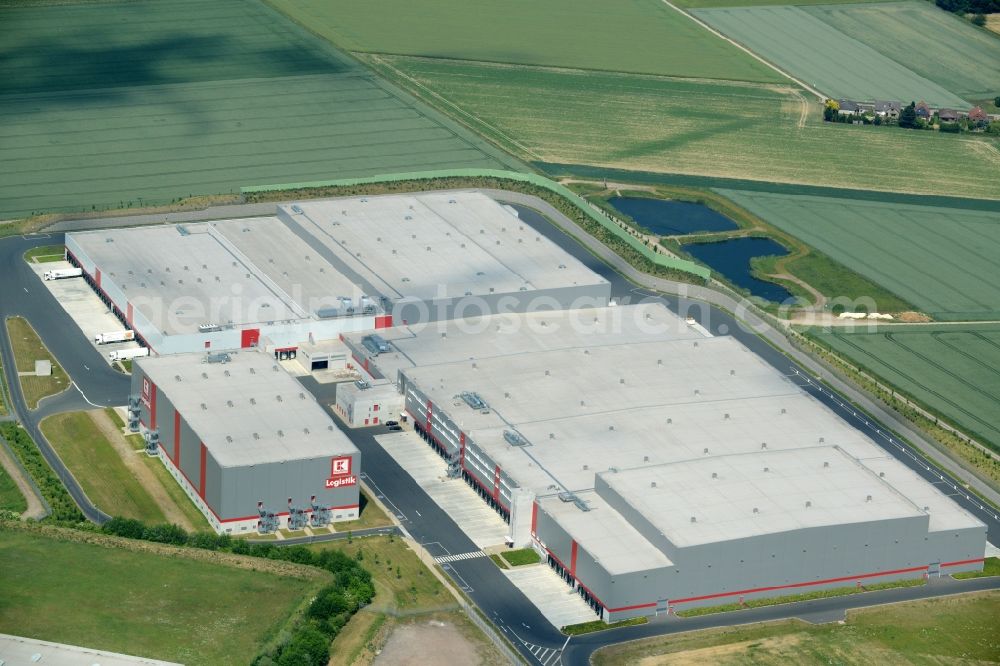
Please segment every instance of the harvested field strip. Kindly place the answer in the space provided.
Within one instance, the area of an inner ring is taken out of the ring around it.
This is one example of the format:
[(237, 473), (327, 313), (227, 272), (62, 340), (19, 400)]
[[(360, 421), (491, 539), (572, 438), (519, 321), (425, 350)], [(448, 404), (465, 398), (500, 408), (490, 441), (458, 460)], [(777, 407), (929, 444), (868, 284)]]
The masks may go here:
[(693, 10), (695, 15), (726, 35), (751, 49), (755, 53), (831, 97), (861, 100), (926, 100), (929, 104), (968, 109), (969, 104), (957, 94), (920, 75), (869, 46), (839, 31), (805, 9), (791, 6)]
[(1000, 324), (968, 325), (895, 326), (874, 332), (820, 331), (810, 333), (854, 363), (886, 381), (976, 438), (1000, 450), (1000, 360)]
[(947, 320), (1000, 318), (1000, 272), (995, 258), (1000, 254), (1000, 212), (973, 211), (954, 208), (852, 200), (841, 198), (798, 196), (727, 190), (718, 191), (769, 223), (810, 245), (856, 272), (892, 291), (934, 317)]
[[(377, 70), (414, 90), (409, 78), (441, 98), (425, 98), (516, 155), (551, 163), (598, 165), (632, 171), (656, 171), (718, 177), (902, 191), (996, 197), (1000, 168), (971, 147), (989, 139), (957, 140), (952, 136), (929, 132), (901, 132), (895, 128), (858, 127), (820, 122), (818, 105), (810, 107), (808, 121), (799, 127), (804, 104), (795, 88), (682, 80), (656, 77), (385, 56), (367, 58)], [(929, 163), (937, 165), (934, 178), (912, 177)], [(837, 164), (852, 164), (850, 169), (831, 168)], [(858, 159), (858, 155), (876, 155), (878, 159)]]
[(939, 9), (929, 2), (908, 1), (876, 4), (816, 6), (803, 9), (828, 25), (863, 43), (918, 74), (969, 100), (996, 96), (1000, 91), (1000, 40), (984, 31), (977, 29), (964, 19)]
[(619, 0), (612, 6), (604, 0), (510, 0), (504, 3), (471, 3), (464, 0), (381, 0), (377, 2), (330, 2), (326, 0), (270, 0), (270, 4), (339, 47), (349, 51), (544, 66), (573, 67), (596, 70), (767, 82), (788, 82), (781, 75), (658, 0)]

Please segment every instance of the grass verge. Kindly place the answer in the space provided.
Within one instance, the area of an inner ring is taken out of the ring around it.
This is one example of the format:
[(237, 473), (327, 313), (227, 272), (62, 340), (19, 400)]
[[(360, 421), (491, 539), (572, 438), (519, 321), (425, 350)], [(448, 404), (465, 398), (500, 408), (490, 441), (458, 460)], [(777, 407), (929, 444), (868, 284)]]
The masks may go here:
[(0, 577), (0, 632), (189, 664), (248, 664), (266, 640), (277, 631), (306, 596), (330, 577), (314, 569), (286, 575), (226, 565), (219, 554), (138, 543), (121, 545), (120, 540), (71, 530), (5, 528), (0, 543), (0, 569), (18, 574)]
[(492, 561), (501, 569), (506, 570), (512, 567), (498, 554), (490, 554), (489, 556)]
[(822, 590), (800, 594), (748, 600), (743, 602), (689, 609), (676, 612), (678, 617), (693, 617), (739, 610), (826, 598), (844, 596), (885, 589), (922, 586), (927, 582), (923, 579), (914, 579), (875, 584), (859, 587), (845, 587)]
[(694, 631), (613, 645), (595, 652), (591, 663), (595, 666), (622, 666), (639, 663), (712, 663), (795, 664), (805, 666), (836, 664), (864, 666), (871, 664), (922, 664), (996, 662), (997, 636), (1000, 631), (1000, 591), (987, 592), (881, 606), (877, 608), (849, 611), (845, 624), (835, 623), (816, 625), (794, 620)]
[(367, 494), (363, 490), (359, 494), (359, 518), (356, 520), (336, 523), (335, 527), (338, 532), (343, 532), (381, 527), (387, 527), (393, 524), (391, 520), (377, 504), (371, 501)]
[(618, 628), (646, 624), (649, 618), (643, 616), (610, 623), (606, 623), (602, 620), (596, 620), (588, 622), (564, 626), (559, 630), (564, 634), (573, 636), (603, 631)]
[(41, 263), (60, 261), (64, 259), (65, 248), (61, 245), (46, 245), (33, 248), (24, 253), (24, 260), (30, 263), (34, 262)]
[(987, 557), (984, 562), (984, 567), (982, 571), (962, 572), (951, 575), (953, 578), (961, 580), (975, 578), (996, 576), (1000, 576), (1000, 558), (996, 557)]
[(521, 566), (539, 563), (540, 558), (537, 552), (531, 548), (524, 548), (522, 549), (503, 551), (501, 554), (504, 560), (512, 566)]
[(21, 317), (11, 317), (6, 322), (14, 356), (17, 371), (34, 373), (36, 360), (49, 360), (52, 365), (52, 375), (44, 377), (37, 377), (30, 374), (19, 377), (25, 401), (30, 409), (35, 409), (42, 398), (60, 393), (69, 387), (69, 379), (65, 372), (44, 345), (28, 321)]
[(116, 515), (152, 523), (167, 522), (165, 514), (135, 476), (95, 424), (88, 412), (69, 412), (48, 417), (41, 422), (40, 428), (63, 462), (80, 484), (87, 496), (96, 506), (109, 515)]
[(86, 520), (58, 477), (44, 459), (36, 444), (24, 429), (14, 423), (2, 423), (0, 427), (0, 431), (35, 482), (52, 511), (50, 518), (57, 522), (77, 523)]

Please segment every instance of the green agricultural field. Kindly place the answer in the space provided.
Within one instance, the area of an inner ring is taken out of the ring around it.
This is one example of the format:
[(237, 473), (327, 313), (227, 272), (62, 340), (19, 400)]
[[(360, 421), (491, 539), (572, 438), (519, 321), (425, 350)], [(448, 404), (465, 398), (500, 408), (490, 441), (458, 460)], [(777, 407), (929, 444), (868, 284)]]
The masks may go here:
[(502, 3), (469, 2), (465, 0), (380, 0), (374, 3), (351, 0), (270, 0), (271, 4), (345, 50), (361, 52), (667, 75), (767, 82), (786, 81), (783, 76), (700, 27), (688, 17), (658, 0), (619, 0), (611, 5), (604, 0), (512, 0)]
[(1000, 324), (967, 324), (953, 325), (884, 326), (872, 331), (863, 325), (854, 330), (811, 330), (809, 334), (844, 357), (850, 362), (894, 386), (931, 410), (976, 438), (1000, 451)]
[(233, 193), (246, 185), (304, 181), (444, 167), (501, 167), (513, 163), (498, 151), (371, 74), (354, 61), (255, 0), (179, 0), (175, 2), (113, 1), (77, 5), (0, 7), (5, 39), (0, 47), (0, 140), (4, 158), (0, 164), (0, 219), (42, 211), (73, 210), (168, 203), (181, 197)]
[[(999, 198), (1000, 163), (996, 140), (978, 137), (966, 139), (930, 132), (903, 132), (897, 128), (859, 127), (821, 122), (819, 106), (791, 87), (725, 83), (402, 57), (368, 56), (368, 60), (378, 69), (521, 158), (539, 162), (559, 162), (646, 171), (933, 194)], [(933, 174), (917, 177), (930, 165), (934, 165)]]
[(670, 0), (673, 4), (679, 7), (692, 9), (699, 8), (760, 6), (783, 5), (793, 5), (797, 6), (810, 5), (849, 4), (882, 2), (885, 0)]
[[(804, 10), (833, 28), (875, 50), (899, 64), (968, 100), (992, 98), (1000, 93), (1000, 40), (957, 16), (939, 9), (932, 2), (908, 1), (879, 4), (825, 6), (809, 7)], [(907, 102), (922, 99), (918, 96), (901, 98)]]
[(0, 632), (194, 665), (249, 664), (265, 642), (290, 615), (292, 611), (317, 584), (313, 581), (246, 569), (180, 556), (174, 551), (159, 553), (152, 547), (137, 551), (72, 541), (47, 534), (7, 529), (0, 536), (0, 569), (9, 575), (0, 576)]
[[(695, 15), (723, 33), (795, 77), (831, 97), (864, 100), (924, 100), (933, 105), (967, 108), (969, 104), (953, 91), (921, 76), (906, 66), (887, 57), (874, 48), (854, 39), (827, 23), (808, 8), (789, 6), (695, 9)], [(898, 48), (909, 48), (913, 59), (925, 57), (917, 45), (907, 41), (901, 30), (881, 38), (899, 40)], [(922, 41), (937, 39), (939, 35), (928, 32)], [(894, 27), (890, 22), (885, 29), (890, 32)]]
[(719, 190), (724, 195), (772, 225), (792, 235), (854, 271), (898, 295), (929, 315), (941, 320), (1000, 320), (1000, 270), (996, 264), (1000, 252), (1000, 212), (993, 212), (833, 198)]

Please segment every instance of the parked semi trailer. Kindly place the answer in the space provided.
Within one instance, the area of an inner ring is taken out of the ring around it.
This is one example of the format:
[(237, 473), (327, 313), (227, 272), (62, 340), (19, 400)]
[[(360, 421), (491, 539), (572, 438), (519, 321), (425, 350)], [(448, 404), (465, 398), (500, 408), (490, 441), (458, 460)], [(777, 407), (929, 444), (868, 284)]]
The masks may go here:
[(105, 344), (130, 341), (135, 339), (134, 331), (130, 330), (122, 330), (97, 334), (94, 338), (95, 344)]
[(83, 272), (81, 268), (70, 268), (66, 269), (56, 269), (44, 272), (43, 274), (43, 279), (47, 281), (68, 278), (78, 277), (82, 276)]
[(119, 361), (128, 360), (141, 357), (145, 357), (149, 355), (149, 349), (145, 347), (140, 347), (129, 349), (111, 351), (108, 356), (111, 361)]

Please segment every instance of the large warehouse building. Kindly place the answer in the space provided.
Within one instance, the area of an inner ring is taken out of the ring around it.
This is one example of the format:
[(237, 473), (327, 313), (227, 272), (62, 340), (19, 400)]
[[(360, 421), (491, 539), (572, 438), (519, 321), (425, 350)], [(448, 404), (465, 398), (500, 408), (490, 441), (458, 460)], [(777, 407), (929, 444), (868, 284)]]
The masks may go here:
[(566, 308), (607, 304), (611, 285), (517, 217), (516, 212), (479, 193), (463, 192), (349, 198), (278, 206), (276, 216), (163, 226), (70, 233), (66, 238), (67, 255), (126, 326), (134, 330), (141, 342), (160, 354), (260, 347), (279, 354), (296, 352), (299, 345), (337, 339), (342, 332), (379, 330), (395, 321), (412, 323), (487, 312), (524, 311), (533, 307)]
[(218, 532), (237, 534), (253, 530), (272, 531), (278, 527), (294, 529), (356, 519), (359, 514), (360, 453), (332, 421), (316, 400), (269, 356), (256, 350), (216, 354), (181, 354), (136, 359), (132, 375), (132, 413), (165, 465)]
[(390, 348), (366, 360), (371, 370), (395, 382), (416, 429), (510, 523), (514, 543), (535, 545), (606, 621), (703, 605), (982, 568), (985, 546), (984, 525), (731, 337), (712, 337), (657, 304), (488, 317), (472, 322), (452, 322), (421, 333), (400, 326), (379, 332)]

